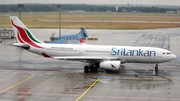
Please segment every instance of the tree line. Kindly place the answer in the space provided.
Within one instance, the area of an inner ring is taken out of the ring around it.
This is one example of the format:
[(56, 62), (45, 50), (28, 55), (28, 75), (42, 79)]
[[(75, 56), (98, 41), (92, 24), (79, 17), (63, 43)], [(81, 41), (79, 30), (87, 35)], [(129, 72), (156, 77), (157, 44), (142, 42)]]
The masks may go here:
[[(65, 11), (82, 10), (88, 12), (106, 12), (108, 11), (113, 12), (117, 12), (117, 9), (115, 8), (118, 8), (118, 12), (144, 12), (149, 13), (147, 12), (159, 13), (163, 13), (167, 11), (176, 11), (179, 9), (171, 8), (162, 8), (153, 6), (151, 7), (133, 7), (135, 6), (131, 7), (130, 6), (122, 7), (116, 7), (112, 5), (100, 5), (84, 4), (62, 4), (61, 6), (61, 10), (64, 11)], [(24, 12), (51, 12), (58, 11), (57, 4), (23, 4), (24, 6), (22, 10)], [(18, 10), (17, 4), (0, 4), (0, 12), (17, 12)]]

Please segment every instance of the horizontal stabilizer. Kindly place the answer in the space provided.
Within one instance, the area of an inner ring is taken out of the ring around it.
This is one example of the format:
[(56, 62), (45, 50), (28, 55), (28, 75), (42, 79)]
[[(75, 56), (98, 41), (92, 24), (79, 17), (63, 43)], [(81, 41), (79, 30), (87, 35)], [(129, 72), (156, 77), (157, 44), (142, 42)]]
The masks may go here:
[(20, 47), (26, 49), (26, 50), (30, 49), (30, 46), (28, 44), (20, 43), (13, 43), (13, 46)]
[(22, 47), (22, 46), (27, 44), (22, 43), (13, 43), (13, 46)]

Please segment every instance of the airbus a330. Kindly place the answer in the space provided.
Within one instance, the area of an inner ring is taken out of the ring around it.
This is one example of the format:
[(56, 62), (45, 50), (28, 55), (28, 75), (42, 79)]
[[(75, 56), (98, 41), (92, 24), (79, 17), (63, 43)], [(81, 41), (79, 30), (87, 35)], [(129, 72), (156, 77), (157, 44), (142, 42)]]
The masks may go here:
[(82, 44), (84, 45), (78, 44), (48, 44), (41, 41), (36, 38), (24, 24), (20, 21), (18, 17), (14, 16), (10, 16), (12, 26), (16, 36), (17, 42), (12, 45), (22, 48), (26, 50), (43, 56), (47, 58), (49, 58), (61, 60), (68, 60), (79, 61), (89, 63), (89, 65), (84, 66), (84, 72), (95, 72), (100, 68), (111, 70), (119, 70), (122, 63), (152, 63), (156, 64), (155, 67), (155, 71), (158, 71), (158, 64), (161, 63), (170, 61), (176, 58), (177, 57), (168, 50), (160, 48), (150, 47), (144, 47), (124, 46), (118, 46), (96, 45)]

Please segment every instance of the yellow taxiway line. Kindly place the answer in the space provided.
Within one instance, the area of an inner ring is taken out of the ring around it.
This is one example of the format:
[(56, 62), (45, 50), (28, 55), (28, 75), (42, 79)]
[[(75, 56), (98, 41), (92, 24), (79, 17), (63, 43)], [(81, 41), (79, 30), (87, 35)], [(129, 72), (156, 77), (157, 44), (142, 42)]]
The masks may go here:
[(155, 37), (157, 33), (155, 33), (151, 41), (148, 46), (149, 48), (151, 46), (152, 42), (153, 42)]
[(13, 60), (17, 59), (21, 56), (17, 57), (4, 61), (0, 63), (0, 65), (10, 61)]
[(0, 92), (1, 95), (4, 91), (5, 92), (10, 89), (26, 81), (34, 77), (35, 76), (31, 76), (27, 78), (11, 86), (1, 91)]
[(75, 101), (79, 101), (91, 88), (101, 79), (99, 77), (98, 80), (97, 78), (95, 82), (94, 80), (94, 83), (90, 85), (88, 89), (84, 92), (80, 95), (82, 96), (78, 96), (80, 97)]

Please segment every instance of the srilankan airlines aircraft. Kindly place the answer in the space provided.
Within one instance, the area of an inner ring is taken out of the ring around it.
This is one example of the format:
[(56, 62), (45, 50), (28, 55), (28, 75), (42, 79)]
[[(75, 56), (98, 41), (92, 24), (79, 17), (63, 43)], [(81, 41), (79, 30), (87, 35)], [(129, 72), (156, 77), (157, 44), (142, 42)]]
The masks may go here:
[(158, 71), (158, 63), (161, 63), (170, 61), (176, 58), (176, 56), (169, 51), (164, 49), (152, 47), (143, 47), (123, 46), (118, 46), (96, 45), (92, 45), (82, 44), (84, 45), (78, 44), (48, 44), (41, 41), (36, 38), (19, 19), (19, 18), (15, 16), (11, 16), (10, 19), (12, 26), (16, 36), (17, 42), (12, 45), (22, 48), (26, 50), (43, 56), (47, 58), (57, 59), (60, 60), (64, 60), (79, 61), (89, 63), (89, 65), (84, 66), (84, 72), (96, 72), (98, 68), (101, 68), (109, 70), (119, 70), (122, 63), (152, 63), (156, 64), (155, 67), (155, 71)]

